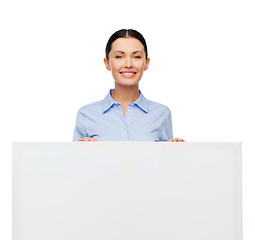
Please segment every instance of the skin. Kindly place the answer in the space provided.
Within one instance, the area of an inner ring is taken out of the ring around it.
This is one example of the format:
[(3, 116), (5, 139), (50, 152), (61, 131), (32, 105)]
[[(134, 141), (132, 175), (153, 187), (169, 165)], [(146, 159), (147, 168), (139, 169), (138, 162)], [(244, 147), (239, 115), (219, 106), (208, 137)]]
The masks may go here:
[(147, 70), (149, 65), (150, 59), (146, 59), (144, 48), (140, 41), (134, 38), (120, 38), (113, 42), (111, 50), (109, 54), (109, 59), (104, 58), (104, 62), (107, 70), (111, 72), (113, 77), (115, 81), (115, 88), (112, 94), (112, 98), (116, 101), (120, 103), (124, 114), (125, 115), (126, 110), (129, 103), (135, 101), (139, 96), (139, 82), (143, 76), (143, 72)]
[[(125, 115), (126, 110), (129, 103), (134, 102), (139, 96), (139, 82), (142, 78), (143, 74), (149, 67), (150, 58), (146, 58), (145, 52), (142, 43), (138, 40), (134, 38), (129, 37), (127, 38), (119, 38), (112, 43), (112, 48), (109, 54), (109, 59), (105, 58), (104, 61), (107, 70), (111, 72), (113, 77), (115, 81), (115, 87), (113, 92), (111, 96), (116, 102), (120, 103), (124, 114)], [(78, 141), (96, 141), (98, 140), (88, 137), (84, 137)], [(174, 138), (169, 140), (171, 142), (183, 142), (185, 141), (179, 138)]]

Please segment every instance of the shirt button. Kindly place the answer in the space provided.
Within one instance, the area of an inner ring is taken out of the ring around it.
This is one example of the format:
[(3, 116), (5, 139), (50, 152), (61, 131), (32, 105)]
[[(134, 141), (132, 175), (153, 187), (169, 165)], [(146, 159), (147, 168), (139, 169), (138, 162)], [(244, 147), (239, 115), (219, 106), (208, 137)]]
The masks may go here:
[(131, 109), (128, 109), (128, 112), (131, 112)]
[(134, 104), (135, 103), (130, 104), (133, 106)]

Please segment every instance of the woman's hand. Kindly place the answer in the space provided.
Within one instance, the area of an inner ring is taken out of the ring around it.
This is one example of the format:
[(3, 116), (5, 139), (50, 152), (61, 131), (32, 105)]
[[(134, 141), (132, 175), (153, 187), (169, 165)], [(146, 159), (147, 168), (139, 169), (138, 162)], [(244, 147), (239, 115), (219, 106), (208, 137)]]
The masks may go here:
[(168, 141), (170, 142), (184, 142), (186, 141), (180, 138), (173, 138)]
[(84, 138), (77, 140), (80, 141), (94, 141), (94, 142), (99, 140), (92, 138), (88, 137), (84, 137)]

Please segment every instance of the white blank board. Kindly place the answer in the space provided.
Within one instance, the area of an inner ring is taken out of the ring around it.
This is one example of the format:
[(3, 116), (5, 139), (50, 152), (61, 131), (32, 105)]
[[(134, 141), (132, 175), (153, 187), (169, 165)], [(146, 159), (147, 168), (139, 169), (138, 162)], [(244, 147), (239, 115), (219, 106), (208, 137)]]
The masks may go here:
[(81, 142), (59, 143), (30, 143), (14, 142), (13, 147), (13, 240), (185, 240), (242, 240), (241, 203), (241, 143), (180, 143), (158, 142)]

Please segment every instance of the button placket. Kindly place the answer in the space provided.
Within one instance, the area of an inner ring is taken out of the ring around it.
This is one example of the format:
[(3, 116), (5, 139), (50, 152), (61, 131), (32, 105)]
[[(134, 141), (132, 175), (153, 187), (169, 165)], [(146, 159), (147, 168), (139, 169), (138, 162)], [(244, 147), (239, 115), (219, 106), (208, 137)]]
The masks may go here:
[(134, 103), (133, 103), (129, 104), (129, 105), (128, 109), (127, 109), (129, 113), (131, 113), (134, 105)]
[(127, 139), (129, 139), (129, 133), (130, 135), (129, 129), (129, 125), (130, 115), (132, 111), (132, 107), (130, 106), (133, 104), (129, 104), (129, 105), (126, 112), (127, 114), (125, 116), (125, 121), (126, 127), (125, 128)]

